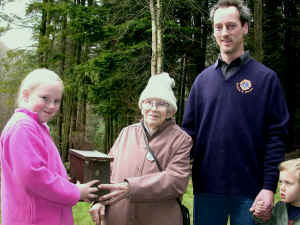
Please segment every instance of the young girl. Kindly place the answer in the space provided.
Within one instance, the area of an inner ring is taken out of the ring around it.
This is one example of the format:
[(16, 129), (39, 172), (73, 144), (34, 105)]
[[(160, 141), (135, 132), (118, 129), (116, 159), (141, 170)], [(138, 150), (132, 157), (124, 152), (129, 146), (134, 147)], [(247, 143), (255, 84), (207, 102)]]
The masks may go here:
[(72, 184), (69, 180), (57, 149), (50, 136), (49, 129), (46, 123), (57, 113), (59, 109), (63, 91), (63, 82), (55, 73), (47, 69), (37, 69), (27, 75), (21, 84), (17, 101), (18, 107), (4, 128), (0, 138), (0, 144), (2, 176), (1, 192), (2, 206), (2, 224), (9, 225), (73, 225), (72, 207), (80, 200), (97, 197), (93, 192), (97, 191), (97, 188), (90, 187), (98, 182), (96, 180), (83, 184)]
[(279, 165), (280, 177), (279, 179), (280, 183), (280, 193), (281, 201), (277, 202), (277, 203), (273, 209), (271, 219), (270, 217), (266, 222), (256, 216), (261, 214), (264, 209), (264, 202), (262, 201), (258, 202), (255, 208), (250, 210), (256, 218), (256, 224), (275, 225), (300, 225), (300, 158), (284, 161)]

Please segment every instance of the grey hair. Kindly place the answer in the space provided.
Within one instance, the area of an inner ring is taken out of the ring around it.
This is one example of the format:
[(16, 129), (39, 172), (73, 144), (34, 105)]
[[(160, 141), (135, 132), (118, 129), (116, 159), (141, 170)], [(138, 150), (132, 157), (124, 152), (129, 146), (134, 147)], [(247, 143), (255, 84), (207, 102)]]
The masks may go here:
[(220, 0), (211, 8), (210, 13), (210, 19), (213, 24), (214, 20), (214, 17), (216, 10), (220, 8), (224, 8), (231, 7), (231, 6), (236, 7), (239, 12), (240, 16), (240, 19), (242, 26), (250, 21), (251, 14), (250, 9), (246, 6), (242, 0)]

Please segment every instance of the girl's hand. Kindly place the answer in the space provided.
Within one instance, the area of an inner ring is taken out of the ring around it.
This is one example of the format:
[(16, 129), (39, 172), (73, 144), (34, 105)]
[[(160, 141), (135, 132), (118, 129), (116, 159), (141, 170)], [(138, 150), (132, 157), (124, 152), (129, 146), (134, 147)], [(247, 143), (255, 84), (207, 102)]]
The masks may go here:
[(97, 203), (95, 204), (91, 207), (89, 211), (92, 221), (97, 225), (101, 225), (101, 221), (103, 225), (104, 220), (105, 210), (105, 206), (100, 203)]
[(129, 192), (129, 186), (127, 182), (122, 182), (124, 183), (106, 184), (101, 184), (97, 187), (99, 187), (99, 189), (108, 190), (111, 192), (107, 194), (100, 197), (99, 200), (100, 201), (105, 205), (110, 205), (115, 203), (127, 197), (127, 196)]
[(80, 191), (80, 200), (87, 201), (89, 201), (89, 199), (96, 198), (97, 196), (98, 195), (92, 193), (99, 191), (97, 187), (91, 187), (100, 181), (96, 180), (93, 180), (83, 184), (81, 184), (78, 180), (76, 184)]

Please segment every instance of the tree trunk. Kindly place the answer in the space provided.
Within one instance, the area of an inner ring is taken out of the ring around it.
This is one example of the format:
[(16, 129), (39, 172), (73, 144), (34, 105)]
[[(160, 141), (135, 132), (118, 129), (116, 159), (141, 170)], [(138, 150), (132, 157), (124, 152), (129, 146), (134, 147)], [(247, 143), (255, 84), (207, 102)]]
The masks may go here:
[[(86, 139), (86, 123), (87, 105), (87, 96), (85, 88), (83, 88), (83, 93), (81, 93), (79, 100), (78, 116), (77, 121), (78, 123), (77, 128), (83, 138)], [(86, 85), (84, 84), (83, 84), (84, 86)]]
[(162, 51), (163, 53), (162, 44), (162, 35), (161, 14), (161, 2), (160, 0), (156, 0), (156, 5), (154, 2), (155, 0), (150, 0), (150, 11), (151, 15), (152, 31), (152, 48), (151, 69), (151, 75), (153, 75), (161, 73), (163, 69), (163, 62)]
[[(63, 16), (62, 25), (62, 36), (60, 49), (61, 53), (61, 59), (59, 69), (59, 74), (61, 79), (64, 80), (64, 76), (66, 59), (66, 44), (67, 46), (66, 37), (67, 19), (66, 15)], [(57, 144), (61, 157), (62, 155), (62, 138), (63, 130), (62, 132), (63, 118), (63, 98), (62, 100), (58, 117), (57, 116), (55, 143)]]
[(64, 93), (64, 105), (63, 109), (64, 113), (62, 129), (62, 141), (61, 145), (62, 157), (63, 162), (69, 161), (68, 160), (69, 141), (71, 127), (72, 105), (72, 90), (68, 90), (67, 88)]
[(151, 66), (151, 75), (155, 75), (156, 73), (157, 54), (157, 47), (156, 49), (157, 44), (157, 40), (156, 29), (157, 31), (156, 24), (156, 15), (155, 11), (154, 0), (150, 0), (150, 11), (151, 15), (152, 31), (152, 49)]
[(180, 76), (179, 82), (178, 82), (179, 84), (177, 97), (178, 101), (178, 109), (176, 115), (176, 122), (177, 124), (181, 124), (183, 118), (184, 110), (185, 89), (186, 77), (186, 58), (187, 60), (185, 53), (182, 58), (181, 67), (181, 72), (179, 76)]
[(156, 24), (157, 32), (156, 30), (157, 38), (157, 47), (156, 45), (157, 53), (157, 60), (156, 73), (158, 74), (162, 72), (163, 64), (163, 59), (162, 36), (162, 32), (161, 15), (161, 0), (157, 0), (156, 18)]
[[(78, 123), (77, 121), (78, 107), (79, 109), (78, 104), (78, 94), (76, 91), (75, 94), (72, 90), (72, 97), (71, 114), (71, 132), (75, 132), (77, 131), (77, 127)], [(72, 136), (72, 133), (71, 134)]]
[(104, 148), (104, 152), (107, 153), (108, 153), (110, 149), (112, 146), (113, 129), (113, 121), (112, 116), (113, 115), (109, 114), (105, 116), (105, 131)]
[(62, 157), (62, 137), (63, 131), (62, 132), (63, 123), (63, 100), (62, 98), (60, 109), (56, 119), (56, 130), (54, 138), (54, 142), (55, 142), (58, 148), (60, 154)]
[(296, 110), (300, 105), (295, 99), (299, 99), (300, 93), (297, 93), (297, 86), (300, 82), (299, 76), (294, 72), (297, 71), (297, 59), (299, 59), (299, 50), (300, 52), (299, 46), (296, 45), (297, 41), (297, 37), (299, 37), (299, 30), (297, 34), (297, 24), (292, 22), (297, 20), (298, 16), (296, 5), (296, 0), (284, 0), (284, 9), (285, 23), (286, 21), (285, 28), (285, 44), (284, 42), (285, 50), (285, 54), (287, 58), (287, 64), (285, 68), (287, 68), (285, 79), (286, 80), (285, 84), (286, 96), (289, 110), (290, 114), (289, 131), (289, 142), (288, 151), (294, 150), (294, 146), (300, 145), (296, 141), (299, 134), (296, 129)]
[[(43, 49), (42, 45), (44, 44), (44, 39), (46, 35), (47, 28), (47, 24), (48, 12), (44, 9), (42, 9), (42, 19), (40, 27), (39, 40), (38, 54), (39, 56), (39, 63), (41, 67), (48, 67), (46, 66), (45, 65), (46, 61), (45, 60), (45, 52), (41, 49)], [(45, 6), (48, 2), (48, 0), (43, 0), (43, 6)]]
[[(255, 57), (257, 61), (262, 62), (263, 60), (263, 47), (262, 42), (263, 42), (262, 15), (262, 0), (254, 0), (254, 42), (255, 50), (254, 57)], [(250, 24), (249, 25), (250, 27)]]

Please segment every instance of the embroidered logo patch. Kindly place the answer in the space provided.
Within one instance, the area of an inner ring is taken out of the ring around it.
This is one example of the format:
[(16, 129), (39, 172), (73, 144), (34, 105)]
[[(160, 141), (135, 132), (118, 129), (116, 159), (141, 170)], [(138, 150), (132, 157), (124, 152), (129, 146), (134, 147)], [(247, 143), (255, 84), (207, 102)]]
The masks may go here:
[(251, 92), (253, 89), (253, 88), (252, 84), (250, 80), (245, 79), (241, 81), (236, 83), (236, 87), (238, 91), (244, 94)]

